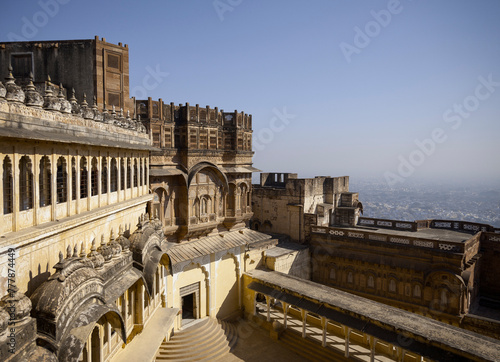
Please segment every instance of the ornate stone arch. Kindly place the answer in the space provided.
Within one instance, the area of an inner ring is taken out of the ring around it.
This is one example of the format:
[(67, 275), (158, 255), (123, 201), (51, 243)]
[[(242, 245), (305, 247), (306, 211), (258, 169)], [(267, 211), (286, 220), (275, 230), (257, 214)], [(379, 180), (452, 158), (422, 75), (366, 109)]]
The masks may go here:
[(78, 258), (75, 248), (75, 255), (71, 255), (71, 250), (69, 246), (66, 260), (60, 252), (58, 263), (53, 267), (58, 271), (36, 289), (31, 298), (33, 306), (32, 313), (37, 320), (37, 327), (39, 344), (45, 346), (56, 353), (59, 360), (77, 360), (89, 336), (98, 320), (104, 316), (110, 323), (113, 328), (118, 331), (124, 342), (126, 341), (125, 323), (119, 311), (114, 304), (107, 304), (104, 293), (104, 281), (94, 268), (93, 260), (89, 258)]

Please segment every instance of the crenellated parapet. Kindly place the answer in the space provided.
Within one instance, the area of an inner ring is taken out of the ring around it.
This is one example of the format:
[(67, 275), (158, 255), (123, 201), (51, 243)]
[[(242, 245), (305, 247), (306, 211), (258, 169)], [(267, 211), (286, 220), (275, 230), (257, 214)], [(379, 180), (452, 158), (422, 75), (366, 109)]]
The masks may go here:
[(228, 112), (207, 106), (201, 108), (197, 103), (194, 107), (188, 103), (176, 105), (174, 103), (166, 104), (161, 99), (154, 101), (150, 97), (146, 100), (136, 100), (136, 112), (150, 133), (154, 146), (164, 148), (178, 148), (194, 150), (219, 150), (252, 151), (252, 116), (239, 111)]

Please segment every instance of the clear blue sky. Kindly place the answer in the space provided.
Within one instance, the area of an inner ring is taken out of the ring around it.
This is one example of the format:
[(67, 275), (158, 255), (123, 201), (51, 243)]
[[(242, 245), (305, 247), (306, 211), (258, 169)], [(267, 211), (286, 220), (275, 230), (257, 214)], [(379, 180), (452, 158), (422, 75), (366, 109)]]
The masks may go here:
[[(297, 172), (302, 176), (322, 175), (387, 178), (394, 181), (449, 179), (500, 181), (500, 1), (430, 0), (373, 1), (333, 0), (299, 1), (291, 0), (115, 1), (52, 0), (31, 1), (17, 0), (2, 3), (0, 41), (7, 41), (15, 35), (30, 40), (92, 39), (96, 34), (114, 43), (128, 43), (130, 48), (130, 83), (133, 95), (139, 95), (144, 80), (152, 69), (170, 73), (147, 92), (149, 96), (169, 102), (217, 106), (225, 110), (242, 110), (253, 115), (255, 166), (265, 171)], [(414, 140), (432, 139), (436, 138), (419, 147)], [(284, 123), (276, 114), (289, 114)]]

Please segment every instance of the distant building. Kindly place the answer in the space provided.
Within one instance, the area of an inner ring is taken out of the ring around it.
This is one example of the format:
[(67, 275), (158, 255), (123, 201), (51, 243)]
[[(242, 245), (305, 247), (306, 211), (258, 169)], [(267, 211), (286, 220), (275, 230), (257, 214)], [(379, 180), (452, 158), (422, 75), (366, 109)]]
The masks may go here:
[(331, 177), (299, 178), (293, 173), (260, 173), (260, 185), (253, 185), (252, 205), (254, 214), (250, 224), (252, 229), (267, 232), (288, 235), (293, 241), (304, 242), (308, 239), (307, 228), (309, 224), (326, 226), (333, 225), (355, 225), (362, 210), (362, 205), (358, 198), (358, 193), (349, 192), (349, 176)]

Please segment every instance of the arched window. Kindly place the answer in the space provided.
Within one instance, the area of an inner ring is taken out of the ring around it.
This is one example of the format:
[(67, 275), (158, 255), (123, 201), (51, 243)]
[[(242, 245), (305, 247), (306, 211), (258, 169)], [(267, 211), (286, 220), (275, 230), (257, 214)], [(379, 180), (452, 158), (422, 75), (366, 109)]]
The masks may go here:
[(441, 291), (441, 295), (440, 300), (441, 308), (446, 308), (448, 303), (447, 291), (446, 289), (442, 289)]
[(80, 161), (80, 198), (87, 198), (88, 196), (88, 169), (87, 160), (85, 156), (83, 156)]
[(76, 200), (77, 196), (77, 181), (76, 162), (75, 157), (72, 157), (71, 162), (71, 179), (72, 185), (72, 200)]
[(105, 157), (104, 156), (101, 160), (101, 194), (105, 194), (108, 192), (107, 187), (108, 173), (107, 162), (107, 158)]
[(336, 272), (335, 268), (332, 267), (330, 270), (330, 279), (335, 280), (336, 278)]
[(66, 159), (62, 156), (57, 159), (57, 175), (56, 179), (57, 185), (56, 189), (57, 191), (57, 203), (63, 203), (67, 201), (67, 166)]
[(98, 162), (96, 157), (93, 157), (91, 163), (91, 196), (94, 196), (98, 194)]
[(134, 163), (133, 178), (133, 187), (138, 187), (138, 170), (137, 159), (134, 159)]
[(43, 156), (40, 161), (39, 174), (39, 185), (40, 203), (40, 207), (51, 205), (51, 166), (50, 161), (48, 156)]
[(126, 181), (125, 180), (125, 163), (123, 158), (121, 158), (120, 163), (120, 190), (125, 190)]
[(389, 292), (396, 293), (396, 281), (394, 279), (390, 279), (389, 284)]
[(115, 159), (114, 156), (111, 160), (110, 173), (110, 184), (111, 192), (116, 192), (117, 190), (118, 185), (117, 184), (117, 177), (118, 173), (116, 157)]
[(235, 186), (234, 184), (230, 184), (229, 187), (229, 192), (227, 196), (227, 210), (228, 216), (234, 216), (235, 200)]
[(27, 156), (23, 156), (20, 160), (19, 164), (20, 174), (19, 182), (20, 194), (20, 211), (27, 210), (33, 208), (33, 176), (31, 159)]
[(3, 163), (3, 214), (9, 214), (13, 212), (13, 188), (12, 167), (12, 163), (9, 157), (5, 156)]
[(194, 200), (193, 205), (193, 216), (199, 217), (200, 215), (200, 201), (198, 197)]
[(240, 187), (240, 208), (243, 213), (247, 211), (246, 210), (247, 202), (246, 204), (247, 198), (247, 188), (245, 184), (242, 184)]
[(209, 213), (209, 201), (207, 197), (206, 196), (201, 199), (201, 215), (205, 215)]
[(349, 270), (347, 278), (347, 282), (352, 284), (353, 283), (354, 283), (353, 273), (350, 271)]
[(414, 287), (413, 296), (417, 298), (421, 298), (421, 289), (420, 285), (416, 284)]
[(370, 288), (374, 288), (375, 287), (374, 282), (374, 278), (371, 274), (370, 276), (369, 274), (367, 282), (367, 286)]
[(131, 161), (128, 157), (127, 162), (127, 188), (131, 188)]

